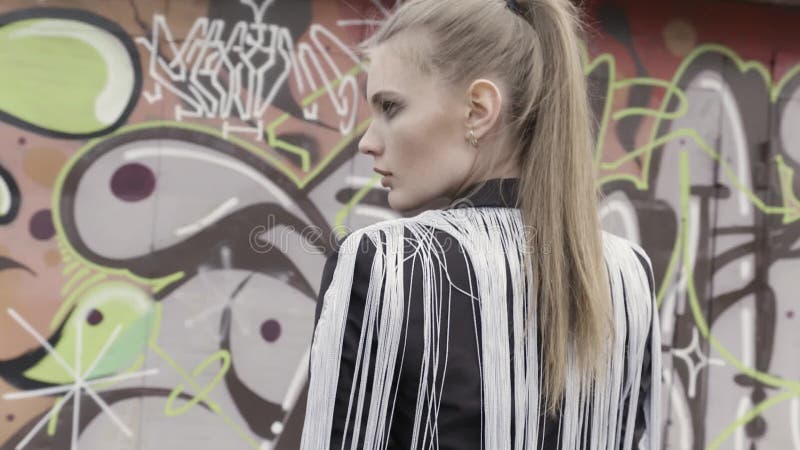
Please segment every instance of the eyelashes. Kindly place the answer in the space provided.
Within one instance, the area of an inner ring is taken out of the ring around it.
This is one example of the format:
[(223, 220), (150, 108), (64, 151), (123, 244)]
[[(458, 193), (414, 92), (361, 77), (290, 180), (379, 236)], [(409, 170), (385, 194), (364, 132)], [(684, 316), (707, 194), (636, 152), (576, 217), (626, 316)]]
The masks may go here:
[(395, 116), (399, 112), (400, 108), (400, 104), (389, 100), (385, 100), (381, 102), (381, 111), (387, 118), (391, 118)]

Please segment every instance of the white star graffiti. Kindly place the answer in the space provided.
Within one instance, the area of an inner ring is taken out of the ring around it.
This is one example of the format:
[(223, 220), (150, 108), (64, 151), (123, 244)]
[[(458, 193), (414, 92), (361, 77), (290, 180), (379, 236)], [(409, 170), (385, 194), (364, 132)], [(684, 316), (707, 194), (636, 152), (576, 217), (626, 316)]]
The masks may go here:
[[(709, 365), (725, 366), (725, 364), (722, 360), (708, 357), (703, 353), (699, 346), (699, 338), (697, 328), (692, 328), (692, 339), (689, 345), (680, 349), (673, 349), (672, 353), (686, 364), (689, 373), (688, 394), (689, 398), (694, 398), (696, 390), (696, 385), (697, 377), (702, 369)], [(691, 356), (693, 353), (699, 362), (695, 363)]]
[(76, 355), (74, 367), (67, 363), (62, 357), (23, 317), (12, 308), (8, 308), (7, 313), (36, 340), (73, 379), (73, 383), (57, 386), (2, 395), (4, 400), (12, 400), (48, 396), (55, 394), (65, 394), (60, 402), (48, 411), (21, 441), (16, 445), (15, 450), (22, 450), (48, 421), (53, 414), (60, 410), (60, 405), (74, 397), (73, 406), (73, 415), (71, 439), (71, 450), (77, 450), (78, 427), (80, 412), (80, 401), (82, 393), (87, 393), (127, 437), (133, 437), (133, 433), (119, 418), (105, 401), (90, 386), (98, 384), (115, 382), (157, 374), (159, 369), (151, 369), (125, 374), (96, 378), (88, 382), (84, 377), (89, 376), (119, 335), (121, 329), (120, 325), (116, 326), (96, 357), (84, 372), (81, 367), (83, 328), (83, 321), (77, 321), (75, 326), (77, 334)]

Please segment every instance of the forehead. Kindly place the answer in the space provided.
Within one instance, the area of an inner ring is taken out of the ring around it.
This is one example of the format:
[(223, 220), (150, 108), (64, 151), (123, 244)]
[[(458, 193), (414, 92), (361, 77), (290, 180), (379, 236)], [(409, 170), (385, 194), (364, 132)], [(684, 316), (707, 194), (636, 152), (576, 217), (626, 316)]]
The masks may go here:
[(419, 58), (424, 57), (420, 54), (419, 45), (423, 44), (421, 38), (408, 37), (406, 38), (396, 38), (373, 47), (368, 53), (369, 63), (366, 73), (367, 81), (367, 90), (368, 96), (382, 89), (401, 91), (423, 84), (437, 84), (436, 76), (426, 74), (420, 69)]

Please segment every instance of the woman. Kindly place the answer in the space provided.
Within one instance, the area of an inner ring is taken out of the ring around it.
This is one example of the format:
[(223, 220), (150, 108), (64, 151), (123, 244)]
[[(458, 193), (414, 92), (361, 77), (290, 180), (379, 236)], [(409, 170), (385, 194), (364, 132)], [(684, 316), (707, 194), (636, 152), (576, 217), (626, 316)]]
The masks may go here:
[(352, 448), (545, 449), (658, 448), (659, 337), (650, 260), (639, 246), (600, 230), (585, 80), (580, 62), (576, 12), (567, 0), (412, 0), (395, 11), (364, 46), (370, 61), (366, 89), (374, 119), (359, 144), (360, 151), (373, 157), (393, 210), (412, 211), (442, 197), (452, 200), (447, 208), (371, 225), (350, 234), (324, 268), (310, 359), (310, 378), (302, 449)]

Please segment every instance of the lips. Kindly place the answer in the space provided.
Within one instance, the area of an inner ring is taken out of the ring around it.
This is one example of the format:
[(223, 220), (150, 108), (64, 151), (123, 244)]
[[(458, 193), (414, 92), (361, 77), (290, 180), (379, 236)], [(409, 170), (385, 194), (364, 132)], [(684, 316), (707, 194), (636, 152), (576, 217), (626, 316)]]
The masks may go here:
[(375, 168), (374, 169), (375, 172), (384, 176), (390, 176), (391, 174), (391, 172), (385, 171)]

